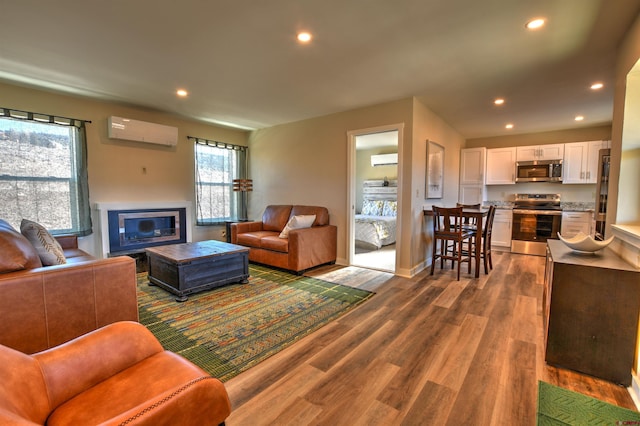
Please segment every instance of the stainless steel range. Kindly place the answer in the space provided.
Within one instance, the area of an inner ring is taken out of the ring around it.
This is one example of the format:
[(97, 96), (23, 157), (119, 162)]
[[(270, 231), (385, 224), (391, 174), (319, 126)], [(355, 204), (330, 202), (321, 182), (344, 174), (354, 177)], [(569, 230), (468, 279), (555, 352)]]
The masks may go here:
[(558, 239), (557, 234), (561, 230), (562, 211), (559, 194), (515, 194), (515, 199), (513, 211), (513, 222), (512, 231), (511, 252), (544, 256), (546, 252), (546, 240), (551, 239)]

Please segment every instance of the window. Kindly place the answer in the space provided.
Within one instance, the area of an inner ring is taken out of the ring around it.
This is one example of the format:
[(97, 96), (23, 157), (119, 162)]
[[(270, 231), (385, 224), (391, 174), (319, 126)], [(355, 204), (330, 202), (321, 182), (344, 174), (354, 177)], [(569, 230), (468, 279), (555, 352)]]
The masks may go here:
[(23, 218), (39, 222), (53, 234), (71, 233), (81, 236), (91, 234), (91, 225), (86, 164), (86, 149), (84, 121), (63, 118), (0, 108), (0, 216), (18, 229)]
[(196, 225), (218, 225), (228, 221), (238, 220), (245, 210), (246, 199), (233, 190), (233, 179), (246, 178), (246, 147), (195, 138), (196, 220)]

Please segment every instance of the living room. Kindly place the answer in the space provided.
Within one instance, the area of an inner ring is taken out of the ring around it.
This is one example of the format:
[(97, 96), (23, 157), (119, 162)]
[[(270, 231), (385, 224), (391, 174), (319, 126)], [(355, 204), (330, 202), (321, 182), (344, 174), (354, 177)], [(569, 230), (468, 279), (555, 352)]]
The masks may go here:
[[(385, 101), (362, 107), (321, 114), (296, 121), (253, 130), (244, 130), (187, 118), (180, 114), (161, 111), (152, 106), (135, 106), (127, 103), (97, 99), (35, 87), (24, 81), (12, 81), (4, 75), (0, 83), (1, 107), (76, 118), (91, 121), (87, 125), (89, 186), (92, 208), (97, 203), (166, 203), (185, 202), (193, 206), (195, 198), (194, 169), (194, 143), (188, 136), (220, 141), (249, 147), (249, 174), (254, 186), (249, 196), (249, 219), (259, 218), (267, 205), (291, 203), (326, 206), (330, 213), (330, 222), (338, 228), (337, 264), (348, 265), (348, 215), (349, 169), (347, 132), (378, 128), (402, 122), (399, 174), (401, 180), (399, 220), (402, 224), (396, 275), (407, 278), (416, 277), (429, 263), (430, 251), (423, 212), (426, 203), (424, 180), (426, 169), (427, 140), (439, 141), (446, 149), (444, 168), (447, 172), (442, 199), (437, 202), (454, 204), (458, 199), (458, 185), (461, 148), (477, 146), (496, 147), (512, 144), (547, 143), (610, 139), (617, 164), (612, 166), (612, 188), (617, 192), (614, 199), (622, 199), (634, 191), (636, 179), (629, 171), (637, 168), (637, 159), (622, 156), (625, 98), (624, 85), (628, 73), (640, 56), (640, 24), (637, 17), (616, 56), (615, 94), (612, 121), (577, 128), (504, 136), (467, 138), (430, 108), (421, 96), (391, 96)], [(112, 139), (107, 135), (107, 121), (110, 116), (128, 117), (143, 121), (177, 127), (178, 145), (169, 147)], [(192, 241), (224, 240), (225, 227), (194, 226), (190, 229)], [(79, 239), (80, 247), (92, 254), (102, 254), (102, 237), (95, 233)], [(635, 225), (639, 220), (638, 205), (624, 204), (624, 224)], [(99, 223), (98, 212), (93, 210), (94, 227)], [(615, 223), (615, 206), (610, 215)], [(633, 253), (633, 249), (625, 246), (624, 250)], [(634, 245), (632, 238), (624, 244)]]

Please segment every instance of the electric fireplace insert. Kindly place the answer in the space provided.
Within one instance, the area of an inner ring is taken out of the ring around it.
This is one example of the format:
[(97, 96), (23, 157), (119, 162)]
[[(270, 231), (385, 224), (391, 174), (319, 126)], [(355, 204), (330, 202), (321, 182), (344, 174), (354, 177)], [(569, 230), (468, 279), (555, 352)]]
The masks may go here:
[(120, 210), (108, 211), (110, 254), (138, 252), (148, 247), (170, 244), (186, 243), (186, 209), (182, 208), (169, 209)]

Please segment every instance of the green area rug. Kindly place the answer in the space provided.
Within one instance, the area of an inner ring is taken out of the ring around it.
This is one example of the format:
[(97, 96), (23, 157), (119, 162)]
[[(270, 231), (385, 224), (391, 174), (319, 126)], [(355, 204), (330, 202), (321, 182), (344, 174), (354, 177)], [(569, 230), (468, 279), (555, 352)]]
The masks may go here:
[(146, 272), (138, 275), (138, 298), (140, 321), (152, 331), (166, 349), (182, 355), (222, 381), (226, 381), (281, 350), (340, 316), (371, 297), (374, 293), (308, 277), (299, 276), (250, 264), (249, 284), (233, 284), (189, 296), (187, 302), (177, 303), (174, 295), (156, 286), (149, 286)]
[(597, 425), (611, 425), (640, 424), (640, 413), (604, 402), (594, 398), (571, 391), (540, 381), (538, 391), (537, 425), (574, 425), (578, 426)]

